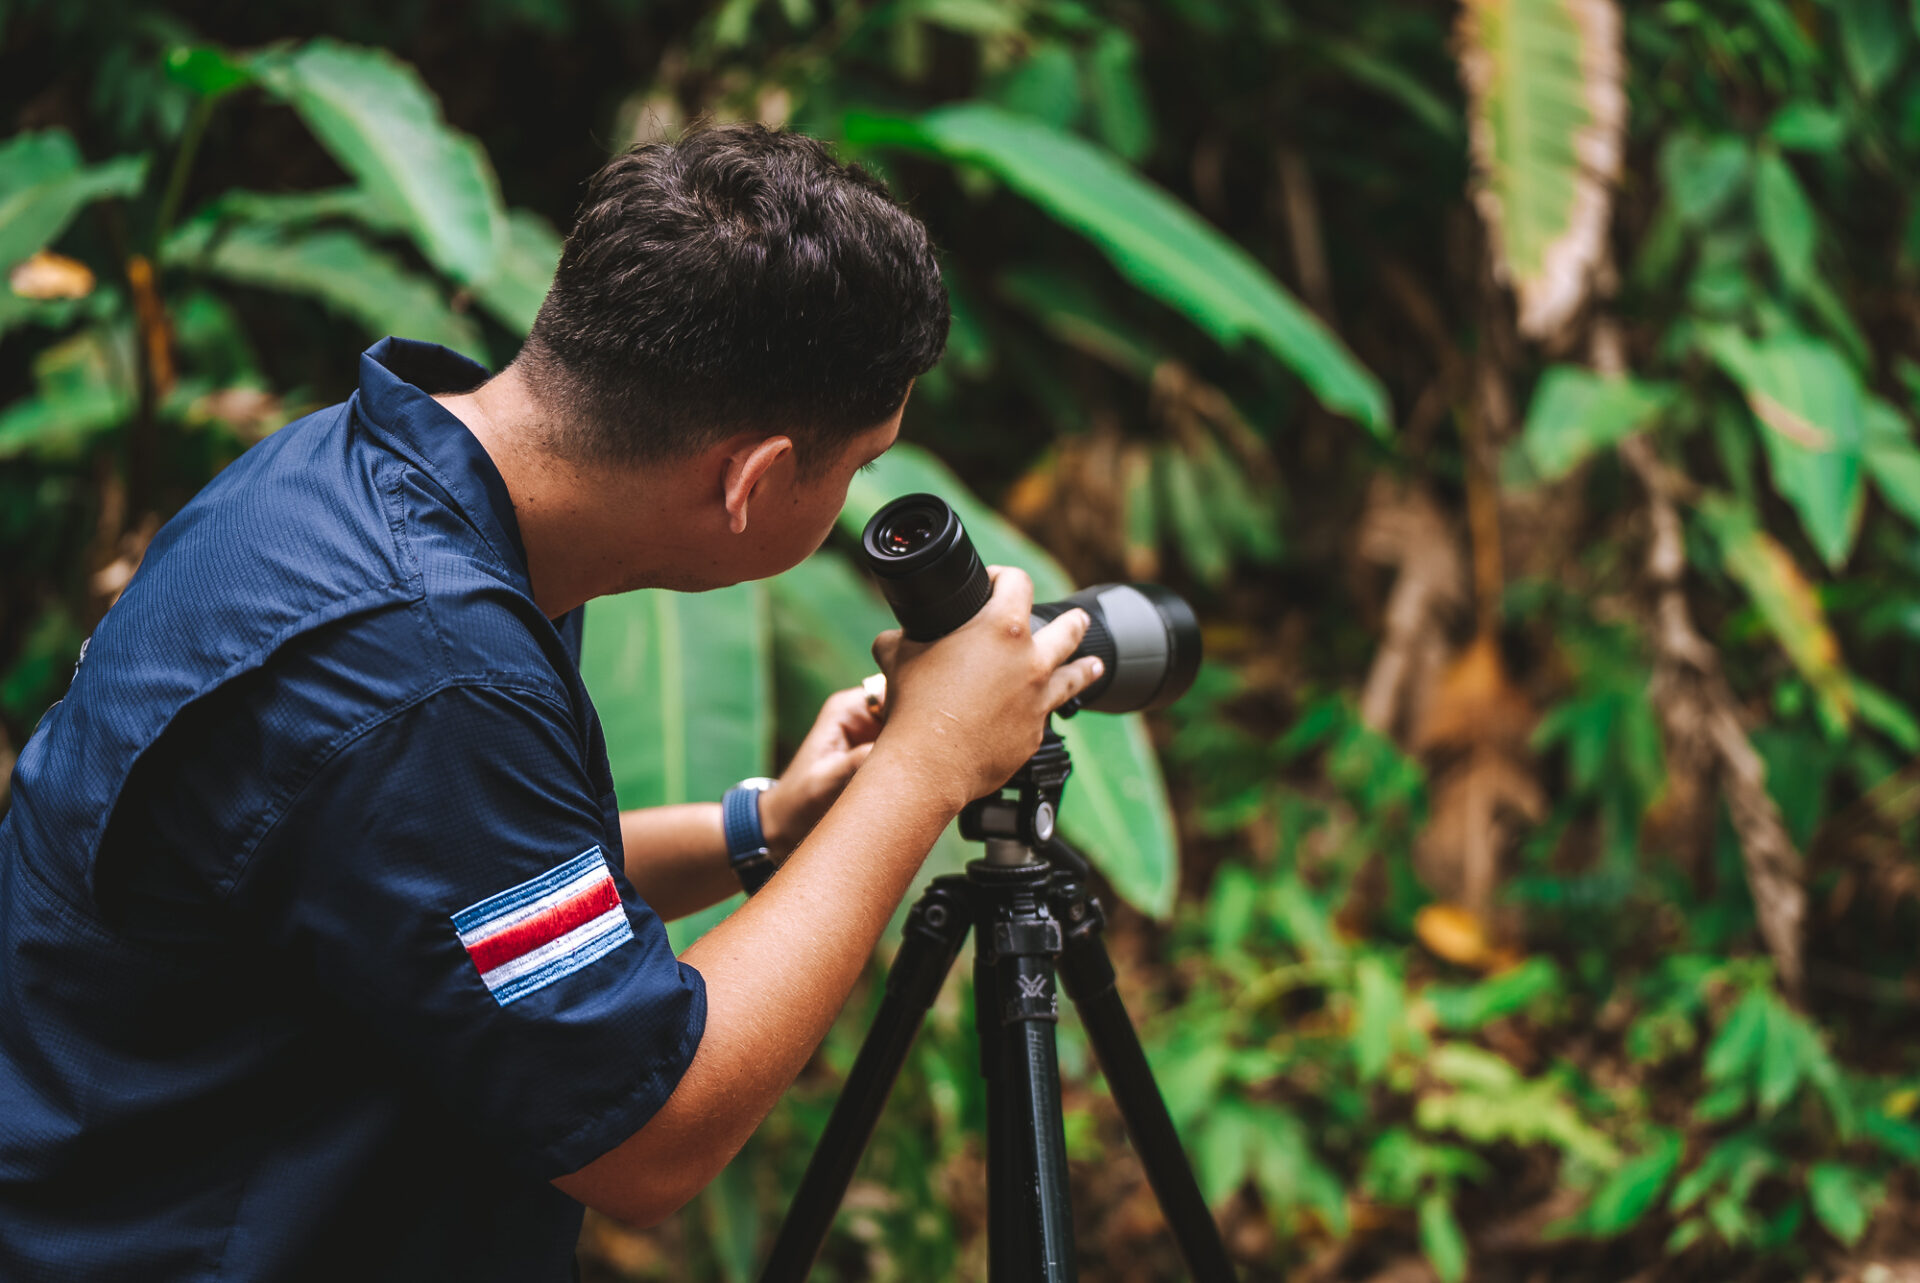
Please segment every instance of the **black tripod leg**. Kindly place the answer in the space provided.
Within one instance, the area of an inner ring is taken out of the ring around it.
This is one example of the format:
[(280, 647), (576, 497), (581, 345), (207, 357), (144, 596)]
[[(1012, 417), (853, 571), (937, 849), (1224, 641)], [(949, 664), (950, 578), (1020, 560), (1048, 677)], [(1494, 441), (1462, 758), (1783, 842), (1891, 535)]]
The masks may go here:
[(976, 919), (976, 951), (989, 960), (975, 972), (986, 984), (976, 990), (975, 1001), (989, 1083), (990, 1138), (1001, 1152), (989, 1154), (991, 1283), (1073, 1283), (1077, 1275), (1055, 1036), (1057, 1009), (1053, 961), (1061, 949), (1061, 930), (1045, 906), (1047, 865), (996, 869), (978, 861), (969, 868), (980, 903)]
[(762, 1283), (799, 1283), (812, 1267), (913, 1040), (954, 961), (971, 922), (964, 877), (936, 878), (909, 913), (900, 949), (889, 972), (885, 996), (814, 1153), (761, 1276)]
[(1115, 986), (1115, 973), (1100, 934), (1105, 922), (1098, 904), (1073, 880), (1057, 882), (1053, 906), (1066, 928), (1066, 938), (1060, 961), (1060, 980), (1075, 1006), (1148, 1178), (1190, 1273), (1198, 1283), (1223, 1283), (1236, 1277), (1217, 1226), (1199, 1188), (1134, 1029)]

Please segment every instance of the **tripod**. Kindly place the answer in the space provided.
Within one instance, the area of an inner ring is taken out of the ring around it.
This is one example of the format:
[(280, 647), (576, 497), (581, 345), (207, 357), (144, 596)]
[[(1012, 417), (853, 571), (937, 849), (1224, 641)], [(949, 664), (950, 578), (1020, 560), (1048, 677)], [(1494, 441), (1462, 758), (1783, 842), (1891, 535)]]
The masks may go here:
[(1053, 828), (1071, 763), (1065, 745), (1049, 724), (1040, 749), (999, 794), (970, 803), (961, 816), (962, 837), (985, 843), (985, 858), (970, 862), (965, 874), (937, 877), (911, 909), (880, 1007), (775, 1242), (760, 1283), (799, 1283), (810, 1271), (913, 1040), (971, 928), (975, 933), (975, 1014), (986, 1086), (990, 1283), (1068, 1283), (1077, 1278), (1054, 1028), (1057, 1019), (1056, 972), (1074, 1003), (1188, 1269), (1202, 1283), (1233, 1280), (1233, 1270), (1113, 981), (1116, 976), (1101, 938), (1106, 919), (1087, 885), (1091, 867)]

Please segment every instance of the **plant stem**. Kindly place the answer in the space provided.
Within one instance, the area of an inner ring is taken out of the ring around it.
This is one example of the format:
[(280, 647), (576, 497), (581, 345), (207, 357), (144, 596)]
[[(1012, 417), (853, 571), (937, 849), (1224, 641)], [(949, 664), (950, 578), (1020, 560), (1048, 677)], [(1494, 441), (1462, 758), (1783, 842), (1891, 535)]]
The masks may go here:
[(186, 122), (154, 226), (150, 255), (157, 266), (160, 261), (162, 244), (178, 213), (192, 164), (220, 95), (208, 94), (199, 98)]

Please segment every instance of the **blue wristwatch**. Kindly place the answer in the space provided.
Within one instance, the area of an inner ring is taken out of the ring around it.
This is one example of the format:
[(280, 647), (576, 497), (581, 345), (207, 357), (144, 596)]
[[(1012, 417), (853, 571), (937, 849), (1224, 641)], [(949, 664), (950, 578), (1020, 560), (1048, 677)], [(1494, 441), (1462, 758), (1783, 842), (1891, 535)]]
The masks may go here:
[(760, 796), (777, 782), (764, 776), (744, 780), (727, 791), (722, 799), (723, 827), (730, 863), (749, 896), (757, 891), (773, 874), (777, 867), (765, 838), (760, 815)]

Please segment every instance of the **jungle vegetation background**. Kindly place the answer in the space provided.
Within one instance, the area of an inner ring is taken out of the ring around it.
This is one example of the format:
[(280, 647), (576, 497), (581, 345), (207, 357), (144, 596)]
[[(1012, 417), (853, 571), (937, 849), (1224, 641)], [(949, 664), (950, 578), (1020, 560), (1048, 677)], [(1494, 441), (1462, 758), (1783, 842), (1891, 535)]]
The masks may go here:
[[(0, 1), (0, 762), (10, 763), (164, 518), (251, 441), (352, 390), (358, 350), (392, 331), (505, 361), (532, 315), (584, 179), (610, 152), (705, 116), (787, 123), (831, 139), (888, 176), (942, 246), (955, 306), (949, 354), (913, 397), (904, 445), (849, 500), (850, 530), (886, 495), (929, 485), (956, 496), (989, 556), (1028, 564), (1049, 596), (1076, 580), (1158, 579), (1189, 595), (1204, 621), (1209, 660), (1192, 695), (1153, 720), (1077, 718), (1067, 828), (1101, 860), (1123, 988), (1235, 1257), (1252, 1280), (1920, 1279), (1920, 965), (1920, 444), (1919, 6), (1903, 0), (723, 0)], [(769, 764), (829, 689), (858, 680), (884, 613), (839, 544), (780, 581), (691, 598), (645, 593), (594, 607), (587, 662), (628, 804), (705, 797)], [(822, 1261), (822, 1279), (984, 1278), (982, 1108), (963, 976), (931, 1017)], [(751, 1278), (873, 1007), (870, 986), (739, 1163), (675, 1222), (643, 1234), (590, 1218), (582, 1255), (593, 1278)], [(1083, 1278), (1174, 1279), (1180, 1269), (1072, 1018), (1060, 1026)]]

